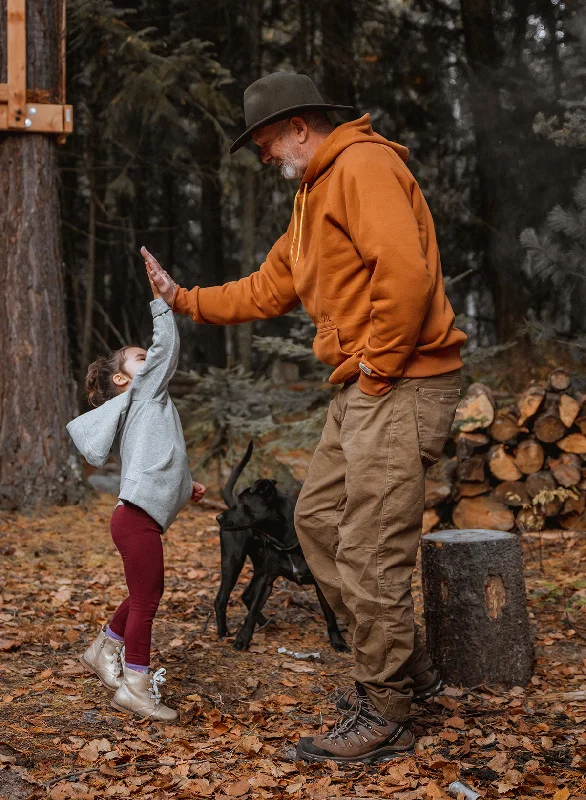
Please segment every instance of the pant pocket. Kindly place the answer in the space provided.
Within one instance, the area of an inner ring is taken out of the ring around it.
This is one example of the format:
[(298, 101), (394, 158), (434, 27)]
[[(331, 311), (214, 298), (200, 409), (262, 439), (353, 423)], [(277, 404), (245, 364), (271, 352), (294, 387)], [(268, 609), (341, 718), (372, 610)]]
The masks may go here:
[(460, 388), (439, 388), (417, 387), (416, 392), (416, 415), (420, 457), (425, 468), (436, 463), (440, 457), (451, 429), (457, 407), (460, 400), (461, 392)]

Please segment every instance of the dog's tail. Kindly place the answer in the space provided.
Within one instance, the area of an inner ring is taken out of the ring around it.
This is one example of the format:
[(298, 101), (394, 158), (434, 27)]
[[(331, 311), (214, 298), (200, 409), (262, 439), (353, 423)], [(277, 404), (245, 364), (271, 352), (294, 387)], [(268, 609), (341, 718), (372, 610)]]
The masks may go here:
[(232, 507), (236, 505), (236, 500), (234, 496), (234, 488), (242, 472), (251, 458), (253, 450), (253, 441), (250, 441), (246, 452), (242, 459), (233, 469), (226, 485), (222, 490), (222, 494), (224, 501), (228, 507)]

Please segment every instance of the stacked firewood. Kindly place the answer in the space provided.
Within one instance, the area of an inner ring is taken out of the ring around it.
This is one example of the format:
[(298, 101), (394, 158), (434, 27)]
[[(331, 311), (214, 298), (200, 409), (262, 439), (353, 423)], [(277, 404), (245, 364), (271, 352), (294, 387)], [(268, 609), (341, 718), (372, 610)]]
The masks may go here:
[(539, 531), (546, 527), (586, 530), (586, 396), (572, 390), (570, 374), (563, 368), (552, 372), (546, 385), (532, 385), (513, 402), (498, 408), (491, 390), (482, 383), (472, 384), (457, 409), (452, 441), (446, 449), (447, 453), (428, 473), (426, 484), (426, 507), (423, 530), (429, 531), (441, 522), (460, 528), (481, 528), (508, 531)]

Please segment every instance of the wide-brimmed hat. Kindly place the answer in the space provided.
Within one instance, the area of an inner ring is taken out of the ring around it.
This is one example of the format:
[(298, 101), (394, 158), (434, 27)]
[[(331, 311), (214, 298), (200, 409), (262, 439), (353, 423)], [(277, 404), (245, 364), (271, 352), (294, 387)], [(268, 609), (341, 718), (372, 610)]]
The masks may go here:
[(244, 108), (246, 131), (236, 139), (230, 148), (230, 153), (234, 153), (251, 138), (253, 132), (262, 127), (293, 115), (296, 112), (313, 109), (334, 110), (353, 110), (352, 106), (325, 103), (317, 88), (309, 76), (303, 74), (276, 72), (255, 81), (244, 91)]

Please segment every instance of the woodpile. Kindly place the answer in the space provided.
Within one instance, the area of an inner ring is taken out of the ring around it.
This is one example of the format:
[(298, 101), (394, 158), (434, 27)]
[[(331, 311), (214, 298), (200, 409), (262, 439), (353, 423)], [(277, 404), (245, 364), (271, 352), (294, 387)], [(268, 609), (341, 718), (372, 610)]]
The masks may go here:
[(547, 526), (586, 531), (586, 396), (572, 389), (572, 377), (565, 369), (555, 369), (545, 385), (532, 385), (515, 399), (496, 398), (489, 387), (481, 383), (472, 384), (459, 404), (454, 424), (454, 432), (441, 460), (427, 472), (424, 534), (439, 525), (452, 525), (461, 529), (488, 529), (506, 531), (539, 531)]

